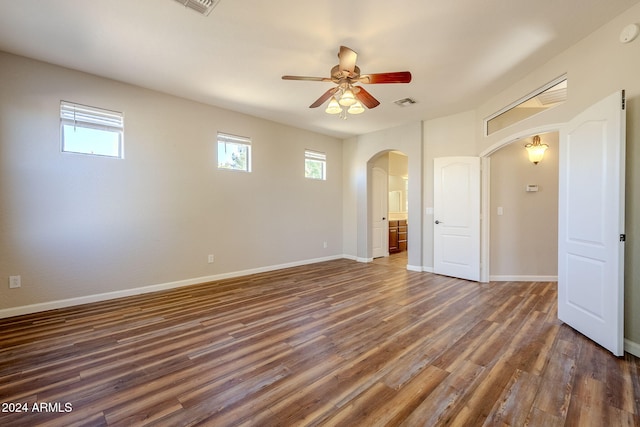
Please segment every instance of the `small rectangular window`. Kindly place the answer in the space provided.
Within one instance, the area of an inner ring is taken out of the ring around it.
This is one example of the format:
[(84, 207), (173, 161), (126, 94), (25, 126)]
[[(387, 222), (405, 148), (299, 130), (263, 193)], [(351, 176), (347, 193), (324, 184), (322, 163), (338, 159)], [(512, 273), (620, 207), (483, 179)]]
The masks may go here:
[(321, 180), (326, 180), (326, 155), (325, 153), (309, 150), (305, 150), (305, 177), (307, 178)]
[(124, 121), (123, 113), (69, 102), (61, 100), (60, 107), (61, 133), (61, 147), (63, 152), (68, 152), (112, 157), (123, 158), (123, 143)]
[(566, 75), (558, 78), (490, 116), (485, 121), (485, 136), (488, 136), (507, 127), (524, 120), (532, 116), (561, 104), (567, 100), (567, 88), (568, 84)]
[(218, 151), (218, 168), (221, 169), (235, 170), (247, 172), (251, 172), (251, 138), (221, 133), (219, 131), (217, 135)]

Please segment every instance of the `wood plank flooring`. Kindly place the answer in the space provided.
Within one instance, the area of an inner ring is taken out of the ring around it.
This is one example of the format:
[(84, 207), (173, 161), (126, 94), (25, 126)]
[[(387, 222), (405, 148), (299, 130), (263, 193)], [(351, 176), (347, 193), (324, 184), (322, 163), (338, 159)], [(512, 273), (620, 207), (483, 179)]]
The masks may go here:
[(0, 426), (130, 426), (134, 425), (293, 426), (632, 426), (640, 425), (640, 360), (632, 355), (617, 358), (556, 320), (556, 284), (514, 282), (481, 284), (429, 274), (407, 271), (396, 256), (368, 264), (338, 260), (110, 301), (0, 320)]

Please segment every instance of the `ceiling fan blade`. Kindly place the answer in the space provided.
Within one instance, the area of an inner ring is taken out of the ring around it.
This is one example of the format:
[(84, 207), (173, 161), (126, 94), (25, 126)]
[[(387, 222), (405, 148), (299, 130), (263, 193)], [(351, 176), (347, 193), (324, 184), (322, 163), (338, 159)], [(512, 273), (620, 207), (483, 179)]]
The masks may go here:
[(335, 93), (338, 89), (338, 87), (336, 87), (328, 90), (313, 103), (308, 107), (311, 108), (315, 108), (320, 106), (321, 105)]
[(398, 83), (407, 83), (411, 82), (412, 77), (410, 71), (402, 71), (400, 72), (394, 72), (382, 73), (363, 75), (358, 79), (359, 82), (367, 84), (375, 84)]
[(368, 92), (363, 88), (359, 86), (354, 86), (354, 94), (357, 99), (364, 105), (370, 109), (377, 107), (381, 103), (376, 99)]
[(357, 58), (357, 53), (351, 49), (342, 45), (338, 54), (339, 60), (339, 71), (347, 71), (350, 73), (354, 73), (356, 60)]
[(332, 82), (331, 78), (317, 77), (301, 76), (297, 76), (286, 75), (282, 76), (283, 81), (284, 80), (289, 80), (310, 81), (317, 81)]

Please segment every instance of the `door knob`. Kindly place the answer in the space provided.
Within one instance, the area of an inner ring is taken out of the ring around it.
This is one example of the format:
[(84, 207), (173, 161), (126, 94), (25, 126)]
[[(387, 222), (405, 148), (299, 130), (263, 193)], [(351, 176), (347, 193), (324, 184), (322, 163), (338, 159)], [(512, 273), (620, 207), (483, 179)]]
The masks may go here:
[(436, 220), (435, 223), (436, 225), (442, 223), (438, 220)]
[(383, 217), (382, 220), (386, 220), (386, 217)]

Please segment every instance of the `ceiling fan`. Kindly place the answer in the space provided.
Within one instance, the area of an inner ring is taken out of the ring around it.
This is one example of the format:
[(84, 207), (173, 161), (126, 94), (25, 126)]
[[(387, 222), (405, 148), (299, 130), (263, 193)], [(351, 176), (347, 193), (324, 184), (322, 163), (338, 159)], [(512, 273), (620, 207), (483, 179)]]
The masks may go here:
[(346, 112), (353, 114), (361, 114), (364, 110), (364, 106), (371, 109), (376, 107), (381, 103), (361, 86), (356, 83), (369, 84), (409, 83), (412, 77), (409, 71), (392, 72), (371, 74), (361, 74), (359, 67), (355, 65), (358, 53), (347, 47), (341, 46), (338, 54), (339, 64), (331, 68), (331, 77), (313, 77), (284, 75), (281, 79), (290, 80), (332, 82), (338, 85), (328, 90), (309, 106), (315, 109), (331, 98), (326, 111), (330, 114), (339, 114), (346, 119)]

